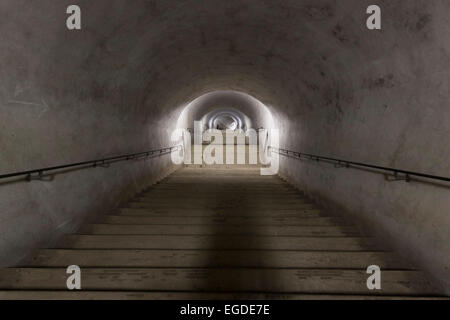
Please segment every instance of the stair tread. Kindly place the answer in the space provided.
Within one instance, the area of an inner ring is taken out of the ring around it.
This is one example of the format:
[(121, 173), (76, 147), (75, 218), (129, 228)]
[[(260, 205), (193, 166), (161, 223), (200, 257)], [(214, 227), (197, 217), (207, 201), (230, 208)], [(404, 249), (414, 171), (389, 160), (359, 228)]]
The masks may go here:
[(295, 210), (304, 209), (311, 209), (315, 208), (315, 204), (278, 204), (274, 203), (261, 205), (256, 203), (257, 204), (234, 203), (231, 205), (226, 205), (220, 206), (216, 203), (202, 203), (178, 202), (174, 200), (170, 203), (163, 203), (141, 202), (130, 202), (127, 207), (134, 208), (156, 208), (154, 209), (163, 208), (181, 208), (202, 209), (206, 208), (215, 209), (227, 209), (232, 210), (235, 208), (254, 210), (257, 210), (262, 207), (266, 209), (274, 208), (283, 209), (291, 209)]
[[(234, 218), (230, 217), (221, 217), (217, 217), (209, 218), (213, 221), (220, 223), (228, 223), (235, 224), (239, 223), (246, 224), (251, 223), (255, 225), (290, 225), (294, 226), (303, 225), (306, 223), (313, 223), (315, 219), (316, 223), (323, 221), (327, 221), (321, 218), (286, 217), (263, 217), (259, 218), (255, 217), (238, 217)], [(157, 222), (181, 223), (186, 221), (184, 217), (179, 218), (159, 217), (141, 215), (137, 216), (129, 215), (110, 215), (102, 218), (101, 222), (109, 224), (154, 224)], [(193, 223), (196, 219), (189, 217), (187, 218)], [(204, 221), (205, 218), (198, 218), (197, 221)], [(334, 220), (327, 220), (332, 221)]]
[(366, 237), (287, 237), (265, 236), (234, 236), (226, 235), (222, 236), (194, 235), (69, 235), (60, 243), (59, 248), (69, 248), (114, 249), (112, 248), (123, 249), (237, 249), (278, 250), (318, 250), (343, 251), (379, 250), (380, 246), (375, 243), (374, 239)]
[(282, 293), (278, 294), (264, 293), (228, 293), (206, 292), (180, 292), (118, 291), (69, 291), (65, 290), (55, 291), (50, 290), (40, 291), (11, 290), (5, 291), (0, 291), (0, 300), (14, 300), (18, 299), (35, 300), (207, 300), (285, 300), (380, 300), (448, 300), (449, 298), (433, 296), (425, 297), (397, 296), (354, 295), (294, 294)]
[(377, 265), (384, 269), (409, 269), (411, 268), (401, 261), (391, 252), (373, 252), (367, 251), (355, 252), (341, 251), (337, 252), (315, 251), (277, 251), (263, 252), (255, 250), (123, 250), (101, 250), (95, 249), (91, 250), (69, 249), (41, 249), (28, 266), (37, 267), (63, 267), (74, 264), (84, 267), (216, 267), (233, 267), (290, 268), (318, 268), (367, 269), (368, 263)]
[(77, 233), (82, 234), (109, 234), (132, 235), (136, 234), (147, 235), (157, 234), (166, 235), (176, 234), (197, 235), (257, 235), (288, 236), (357, 236), (361, 234), (354, 227), (330, 225), (326, 226), (286, 226), (262, 225), (258, 226), (249, 224), (245, 225), (226, 225), (215, 223), (217, 224), (150, 224), (146, 225), (138, 224), (94, 224), (86, 225)]
[[(422, 295), (436, 295), (440, 293), (424, 278), (423, 272), (418, 271), (395, 271), (387, 270), (383, 271), (383, 285), (381, 290), (370, 291), (366, 285), (367, 273), (363, 270), (288, 269), (234, 268), (211, 268), (207, 269), (195, 268), (134, 268), (130, 269), (122, 268), (82, 268), (83, 290), (144, 290), (167, 291), (212, 291), (221, 292), (234, 291), (275, 293), (280, 292), (288, 293), (347, 294)], [(67, 272), (65, 268), (10, 268), (0, 270), (0, 289), (66, 289)]]
[[(325, 217), (313, 217), (309, 216), (305, 217), (291, 216), (271, 216), (259, 217), (253, 216), (249, 217), (243, 216), (235, 216), (233, 217), (216, 215), (202, 216), (198, 217), (194, 216), (167, 216), (158, 214), (152, 215), (145, 213), (141, 215), (119, 215), (119, 217), (141, 218), (145, 218), (145, 220), (139, 219), (141, 225), (143, 221), (149, 222), (147, 224), (190, 224), (188, 225), (211, 224), (244, 225), (249, 224), (257, 226), (264, 225), (277, 225), (271, 223), (274, 221), (281, 221), (278, 219), (294, 219), (298, 223), (292, 225), (305, 226), (327, 226), (336, 225), (349, 226), (341, 220), (335, 218)], [(116, 217), (111, 215), (110, 217)]]
[[(200, 167), (193, 165), (182, 168), (144, 191), (117, 212), (85, 225), (75, 234), (65, 236), (56, 248), (38, 250), (32, 260), (22, 268), (0, 268), (0, 299), (275, 299), (369, 299), (384, 298), (401, 299), (419, 296), (437, 298), (439, 292), (431, 285), (422, 272), (414, 269), (392, 252), (386, 252), (374, 238), (363, 236), (358, 229), (341, 218), (320, 209), (303, 194), (277, 176), (260, 176), (259, 166), (216, 166)], [(65, 268), (69, 265), (79, 265), (82, 269), (82, 291), (70, 292), (66, 289), (67, 272)], [(382, 270), (382, 289), (370, 291), (366, 285), (368, 275), (366, 270), (369, 265), (378, 265)]]
[(271, 217), (275, 218), (278, 217), (282, 218), (283, 217), (287, 218), (291, 217), (296, 218), (311, 219), (315, 218), (318, 219), (322, 218), (327, 219), (337, 218), (335, 216), (325, 215), (321, 210), (317, 209), (285, 210), (259, 210), (256, 212), (248, 212), (227, 209), (225, 210), (213, 210), (205, 208), (197, 210), (193, 210), (184, 208), (168, 209), (127, 208), (121, 208), (118, 213), (120, 215), (142, 216), (163, 217), (182, 217), (186, 218), (193, 217), (207, 217), (214, 218), (218, 217), (223, 218), (260, 218)]

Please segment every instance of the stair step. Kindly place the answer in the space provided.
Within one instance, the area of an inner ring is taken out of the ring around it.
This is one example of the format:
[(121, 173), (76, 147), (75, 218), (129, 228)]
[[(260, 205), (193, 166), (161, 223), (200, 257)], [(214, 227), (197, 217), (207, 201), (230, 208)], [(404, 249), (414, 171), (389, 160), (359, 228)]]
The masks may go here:
[[(283, 226), (304, 226), (308, 223), (320, 223), (327, 220), (318, 218), (316, 219), (310, 218), (312, 219), (297, 217), (263, 217), (259, 218), (255, 217), (244, 217), (233, 218), (229, 217), (222, 217), (212, 218), (215, 223), (222, 224), (237, 224), (241, 223), (247, 225), (252, 224), (256, 226), (260, 225)], [(150, 225), (159, 222), (164, 225), (164, 221), (176, 221), (183, 222), (185, 218), (168, 218), (161, 217), (157, 219), (157, 217), (147, 216), (109, 215), (101, 218), (102, 223), (109, 224), (123, 224), (134, 225), (132, 224), (141, 225), (145, 224)], [(327, 221), (333, 221), (332, 219)]]
[[(56, 249), (41, 249), (25, 268), (0, 269), (0, 299), (230, 299), (328, 299), (436, 297), (440, 293), (425, 279), (424, 274), (408, 265), (391, 252), (385, 252), (379, 242), (363, 235), (344, 220), (320, 209), (303, 194), (276, 176), (260, 176), (259, 166), (208, 166), (199, 168), (195, 166), (185, 167), (145, 190), (117, 213), (99, 218), (97, 222), (83, 226), (78, 234), (65, 236)], [(67, 275), (65, 267), (76, 264), (82, 268), (82, 291), (67, 291), (66, 286)], [(366, 284), (369, 275), (365, 272), (369, 265), (378, 265), (382, 270), (382, 290), (368, 290)]]
[[(216, 168), (215, 170), (206, 170), (202, 168), (196, 169), (192, 169), (181, 171), (176, 172), (170, 175), (171, 177), (182, 178), (188, 178), (204, 176), (206, 175), (210, 177), (224, 177), (222, 176), (231, 177), (229, 176), (238, 177), (245, 177), (259, 175), (260, 171), (259, 167), (253, 167), (255, 168), (250, 168), (237, 170), (233, 170)], [(232, 173), (229, 172), (232, 171)]]
[(277, 183), (284, 182), (282, 179), (275, 175), (261, 175), (257, 167), (253, 167), (246, 171), (242, 170), (224, 169), (224, 170), (228, 171), (228, 174), (216, 175), (214, 172), (220, 167), (210, 171), (201, 169), (193, 170), (191, 172), (197, 171), (196, 174), (190, 174), (187, 170), (185, 175), (181, 170), (177, 174), (170, 175), (164, 178), (167, 179), (173, 179), (184, 178), (184, 177), (197, 180), (203, 180), (201, 179), (209, 180), (217, 178), (215, 177), (220, 177), (220, 182), (226, 182), (230, 180), (242, 178), (240, 177), (244, 176), (248, 177), (254, 181), (272, 181)]
[(395, 269), (411, 269), (405, 264), (398, 260), (391, 252), (350, 252), (300, 251), (259, 251), (201, 250), (77, 250), (45, 249), (39, 251), (29, 265), (33, 267), (66, 267), (70, 265), (77, 265), (81, 267), (202, 267), (249, 267), (272, 268), (291, 268), (366, 269), (370, 264), (378, 265), (382, 270)]
[[(240, 180), (247, 179), (251, 182), (260, 182), (260, 186), (270, 186), (283, 184), (284, 181), (272, 176), (266, 176), (259, 179), (259, 170), (254, 173), (238, 174), (228, 174), (225, 172), (222, 174), (212, 174), (207, 172), (202, 174), (200, 170), (199, 173), (185, 174), (175, 174), (167, 177), (162, 181), (172, 182), (176, 182), (181, 181), (185, 182), (192, 181), (198, 181), (203, 182), (212, 181), (216, 181), (216, 185), (223, 185), (236, 183)], [(265, 184), (261, 184), (262, 181)]]
[(226, 203), (201, 203), (181, 202), (177, 201), (156, 203), (150, 202), (139, 202), (131, 201), (127, 206), (131, 208), (190, 208), (194, 209), (199, 208), (210, 208), (214, 209), (219, 208), (223, 209), (227, 208), (232, 209), (236, 207), (256, 210), (262, 207), (266, 209), (312, 209), (317, 207), (313, 204), (288, 204), (290, 203), (285, 204), (267, 203), (263, 204), (253, 203), (246, 203), (242, 202), (238, 203), (234, 202)]
[(107, 224), (90, 224), (82, 227), (78, 234), (121, 235), (212, 235), (253, 235), (276, 236), (305, 236), (328, 237), (351, 236), (359, 236), (360, 232), (351, 227), (339, 226), (254, 226), (248, 224), (244, 226), (240, 225), (225, 225), (221, 224), (207, 225), (192, 225), (181, 224), (175, 225), (171, 224), (135, 225)]
[(259, 198), (229, 198), (219, 195), (212, 197), (197, 198), (179, 197), (174, 197), (170, 198), (166, 197), (158, 197), (154, 198), (144, 197), (136, 197), (131, 203), (147, 203), (161, 205), (165, 205), (175, 200), (179, 203), (185, 204), (190, 203), (197, 205), (197, 204), (220, 205), (232, 205), (236, 203), (240, 206), (247, 205), (256, 206), (254, 205), (263, 206), (285, 205), (293, 206), (297, 205), (301, 207), (305, 205), (314, 205), (309, 200), (303, 199), (287, 199)]
[[(272, 190), (280, 194), (288, 192), (293, 193), (301, 193), (291, 186), (287, 184), (278, 184), (274, 185), (262, 181), (258, 182), (251, 182), (251, 181), (244, 183), (234, 182), (236, 183), (224, 183), (220, 184), (216, 182), (212, 181), (208, 184), (209, 183), (198, 183), (194, 180), (188, 183), (178, 183), (162, 180), (148, 187), (148, 190), (163, 190), (182, 189), (191, 188), (205, 190), (205, 191), (212, 190), (212, 191), (219, 190), (227, 190), (231, 191), (242, 190), (248, 190), (259, 191), (263, 192), (268, 190)], [(245, 177), (240, 180), (247, 180)]]
[(245, 188), (251, 190), (253, 189), (257, 191), (277, 190), (278, 192), (285, 191), (289, 191), (293, 189), (285, 183), (279, 183), (255, 180), (253, 181), (247, 178), (240, 178), (231, 183), (231, 181), (226, 183), (222, 182), (220, 183), (215, 179), (200, 181), (195, 179), (173, 180), (167, 180), (165, 179), (158, 183), (163, 184), (167, 185), (164, 187), (171, 188), (175, 187), (178, 188), (187, 188), (194, 185), (199, 189), (203, 189), (211, 187), (211, 185), (214, 185), (214, 189), (226, 189), (230, 190), (242, 188), (242, 179), (248, 180), (245, 184)]
[(238, 194), (243, 197), (263, 197), (266, 195), (273, 198), (286, 196), (293, 197), (302, 197), (301, 193), (295, 192), (278, 192), (274, 190), (262, 191), (248, 189), (226, 190), (211, 189), (207, 190), (196, 188), (193, 186), (188, 188), (185, 187), (181, 188), (166, 189), (161, 188), (149, 189), (149, 191), (146, 191), (141, 194), (143, 196), (158, 197), (162, 196), (169, 197), (174, 197), (178, 195), (186, 197), (192, 196), (196, 197), (200, 195), (207, 197), (216, 197), (220, 195), (222, 197), (227, 196), (234, 197)]
[(69, 235), (60, 243), (59, 248), (90, 249), (193, 249), (238, 250), (295, 250), (326, 251), (378, 251), (381, 249), (372, 238), (362, 237), (285, 237), (263, 236), (218, 236), (196, 235)]
[[(429, 283), (420, 271), (383, 271), (383, 282), (381, 290), (372, 291), (367, 288), (366, 283), (368, 275), (365, 270), (284, 269), (262, 269), (256, 268), (234, 269), (219, 268), (215, 269), (137, 268), (128, 269), (116, 268), (82, 268), (82, 284), (83, 290), (121, 290), (186, 291), (241, 292), (278, 293), (339, 294), (417, 295), (435, 295), (439, 293)], [(11, 290), (33, 290), (38, 288), (48, 290), (66, 290), (67, 273), (65, 268), (12, 268), (10, 269), (0, 269), (0, 288)]]
[(301, 193), (287, 189), (272, 188), (270, 189), (264, 189), (257, 187), (248, 187), (244, 188), (236, 186), (226, 186), (228, 187), (220, 186), (204, 186), (204, 187), (193, 184), (169, 186), (164, 186), (158, 184), (148, 188), (145, 192), (147, 193), (151, 192), (151, 194), (169, 194), (172, 192), (176, 192), (174, 195), (179, 193), (181, 195), (190, 195), (188, 194), (198, 195), (199, 193), (204, 194), (210, 196), (213, 194), (226, 194), (235, 195), (241, 192), (249, 196), (254, 195), (252, 194), (259, 195), (269, 194), (274, 196), (277, 195), (301, 195)]
[(268, 293), (228, 293), (206, 292), (179, 292), (120, 291), (69, 291), (65, 290), (57, 291), (48, 290), (44, 291), (39, 291), (9, 290), (7, 291), (0, 291), (0, 300), (15, 300), (19, 299), (30, 300), (230, 300), (262, 300), (266, 299), (273, 300), (448, 300), (448, 298), (436, 297), (431, 296), (427, 297), (395, 296), (353, 295), (327, 295), (321, 294), (317, 295), (309, 294), (292, 294), (280, 293), (276, 294)]
[(120, 215), (142, 216), (163, 217), (204, 217), (213, 219), (214, 218), (257, 218), (254, 220), (257, 224), (259, 219), (267, 217), (292, 218), (316, 218), (333, 219), (333, 218), (325, 216), (321, 210), (316, 209), (294, 210), (258, 210), (258, 212), (251, 212), (240, 210), (223, 210), (205, 209), (207, 208), (193, 210), (191, 209), (157, 209), (135, 208), (121, 208), (119, 212)]
[(272, 176), (230, 176), (230, 175), (218, 177), (213, 175), (203, 176), (196, 177), (175, 177), (169, 176), (160, 181), (170, 186), (195, 183), (196, 184), (203, 187), (208, 184), (213, 184), (218, 187), (223, 186), (238, 186), (242, 185), (242, 180), (245, 179), (245, 187), (257, 187), (261, 189), (268, 189), (276, 187), (279, 187), (283, 189), (288, 189), (292, 187), (282, 180), (275, 178)]
[(219, 164), (208, 165), (205, 163), (201, 164), (192, 164), (184, 165), (184, 168), (189, 169), (204, 169), (208, 170), (219, 169), (228, 169), (232, 170), (241, 169), (258, 169), (258, 171), (261, 167), (261, 164), (249, 164), (247, 159), (245, 164), (228, 164), (230, 165), (222, 164), (223, 165)]
[(180, 183), (172, 183), (161, 181), (157, 183), (148, 187), (147, 191), (170, 190), (183, 190), (187, 191), (192, 190), (201, 190), (207, 192), (227, 191), (231, 191), (235, 192), (240, 190), (244, 190), (255, 192), (261, 192), (272, 191), (277, 194), (297, 194), (302, 193), (287, 184), (283, 185), (273, 185), (262, 183), (247, 183), (219, 184), (212, 182), (209, 184), (196, 184), (195, 181), (192, 183), (188, 183), (184, 184)]
[(137, 196), (136, 199), (143, 199), (156, 200), (160, 199), (166, 201), (172, 199), (192, 200), (196, 201), (208, 199), (225, 199), (229, 201), (234, 200), (257, 201), (265, 200), (270, 201), (276, 201), (280, 202), (287, 201), (301, 202), (310, 201), (309, 199), (299, 194), (297, 195), (283, 195), (285, 194), (277, 195), (267, 194), (263, 193), (258, 195), (251, 194), (241, 194), (229, 195), (227, 194), (225, 198), (222, 193), (219, 192), (207, 194), (202, 193), (180, 194), (174, 194), (170, 192), (163, 194), (153, 194), (155, 193), (144, 194)]

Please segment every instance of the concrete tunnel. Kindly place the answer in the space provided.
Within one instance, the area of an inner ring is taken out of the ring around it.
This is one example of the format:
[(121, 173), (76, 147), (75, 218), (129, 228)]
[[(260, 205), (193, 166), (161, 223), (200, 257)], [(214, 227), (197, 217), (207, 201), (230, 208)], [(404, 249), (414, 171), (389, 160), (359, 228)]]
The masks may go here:
[[(2, 0), (0, 7), (0, 175), (171, 146), (170, 134), (177, 128), (191, 128), (192, 121), (203, 119), (206, 125), (222, 114), (236, 120), (235, 126), (279, 129), (280, 148), (339, 159), (447, 177), (450, 172), (450, 79), (448, 75), (450, 48), (449, 2), (417, 0), (401, 1), (377, 0), (382, 12), (382, 30), (368, 30), (366, 9), (373, 2), (364, 0), (206, 1), (122, 1), (100, 0), (49, 1)], [(300, 160), (280, 155), (279, 176), (325, 210), (344, 216), (366, 234), (374, 235), (384, 246), (425, 273), (442, 295), (450, 294), (450, 202), (448, 182), (420, 179), (409, 181), (388, 181), (383, 175), (358, 168), (338, 168), (323, 161)], [(26, 265), (38, 248), (54, 248), (64, 236), (75, 233), (85, 224), (123, 205), (150, 185), (179, 170), (168, 155), (142, 161), (128, 161), (116, 163), (107, 168), (77, 170), (58, 175), (51, 181), (0, 181), (0, 266), (6, 268)], [(81, 30), (67, 30), (67, 7), (74, 3), (81, 8)]]

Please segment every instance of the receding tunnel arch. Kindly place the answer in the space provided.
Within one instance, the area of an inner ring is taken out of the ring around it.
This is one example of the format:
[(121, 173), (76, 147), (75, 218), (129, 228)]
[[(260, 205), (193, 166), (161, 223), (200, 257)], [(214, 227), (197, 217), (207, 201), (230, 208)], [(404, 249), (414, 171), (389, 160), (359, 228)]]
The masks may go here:
[(208, 125), (208, 129), (229, 130), (236, 130), (245, 129), (245, 126), (243, 124), (243, 120), (241, 116), (229, 111), (222, 111), (214, 114), (210, 116), (208, 120), (205, 119), (205, 121)]
[(268, 129), (275, 129), (275, 124), (272, 113), (267, 106), (257, 99), (246, 93), (238, 91), (228, 90), (217, 90), (201, 95), (185, 105), (179, 115), (177, 122), (177, 128), (182, 129), (193, 129), (195, 120), (201, 122), (203, 129), (214, 128), (214, 121), (220, 116), (228, 116), (234, 119), (237, 124), (237, 128), (242, 130), (263, 128)]

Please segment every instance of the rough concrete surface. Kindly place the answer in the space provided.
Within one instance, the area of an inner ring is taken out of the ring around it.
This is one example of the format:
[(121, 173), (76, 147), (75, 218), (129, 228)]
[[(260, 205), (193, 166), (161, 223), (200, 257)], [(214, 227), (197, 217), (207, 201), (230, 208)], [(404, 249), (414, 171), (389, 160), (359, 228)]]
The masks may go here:
[[(2, 0), (0, 4), (0, 166), (2, 173), (149, 149), (169, 145), (169, 134), (175, 127), (183, 108), (199, 96), (217, 90), (234, 90), (251, 95), (266, 105), (273, 115), (275, 126), (281, 130), (281, 146), (289, 149), (446, 176), (450, 176), (450, 114), (449, 101), (450, 3), (445, 0), (376, 1), (382, 9), (382, 31), (369, 31), (366, 27), (366, 9), (372, 0), (201, 1), (123, 1), (119, 0), (51, 1)], [(392, 247), (422, 267), (450, 294), (450, 200), (448, 187), (419, 183), (385, 182), (381, 176), (361, 171), (338, 169), (325, 165), (282, 159), (281, 175), (322, 203), (360, 220), (371, 232), (380, 233)], [(106, 211), (141, 188), (151, 178), (156, 179), (172, 167), (167, 157), (146, 164), (118, 165), (105, 170), (96, 169), (71, 173), (52, 182), (8, 185), (0, 188), (0, 265), (12, 265), (27, 255), (31, 248), (50, 242), (57, 232), (70, 232), (91, 214)], [(66, 9), (69, 4), (78, 4), (82, 9), (82, 31), (70, 31), (65, 28)]]

